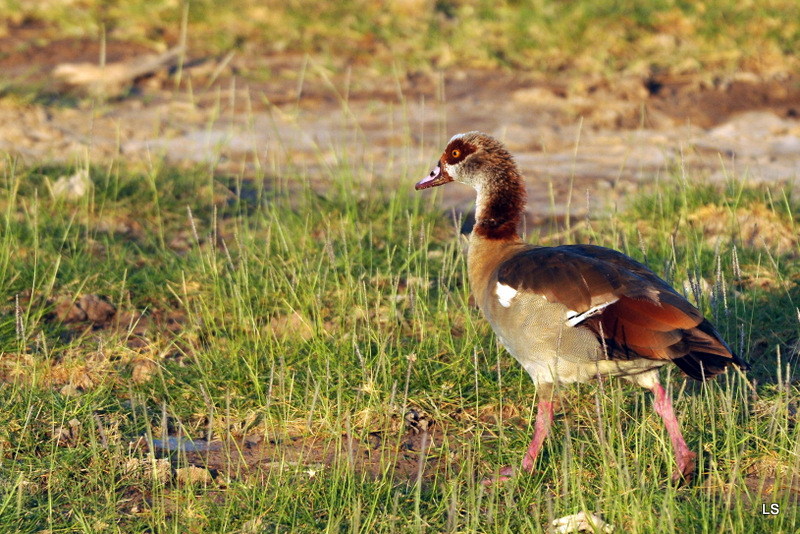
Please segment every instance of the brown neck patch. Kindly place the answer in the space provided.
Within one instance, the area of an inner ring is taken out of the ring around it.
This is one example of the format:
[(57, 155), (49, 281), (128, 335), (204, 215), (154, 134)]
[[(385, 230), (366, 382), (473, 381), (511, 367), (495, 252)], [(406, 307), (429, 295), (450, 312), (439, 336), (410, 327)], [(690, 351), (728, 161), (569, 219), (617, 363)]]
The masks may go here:
[(489, 220), (481, 219), (475, 226), (473, 230), (478, 235), (486, 239), (495, 240), (510, 240), (519, 236), (517, 229), (518, 221), (506, 221), (499, 224), (494, 220)]
[(489, 184), (490, 189), (485, 192), (485, 199), (480, 211), (480, 217), (477, 221), (473, 231), (483, 238), (497, 240), (506, 240), (518, 237), (518, 227), (525, 209), (526, 197), (526, 191), (521, 176), (514, 168), (507, 170), (503, 175), (499, 176)]

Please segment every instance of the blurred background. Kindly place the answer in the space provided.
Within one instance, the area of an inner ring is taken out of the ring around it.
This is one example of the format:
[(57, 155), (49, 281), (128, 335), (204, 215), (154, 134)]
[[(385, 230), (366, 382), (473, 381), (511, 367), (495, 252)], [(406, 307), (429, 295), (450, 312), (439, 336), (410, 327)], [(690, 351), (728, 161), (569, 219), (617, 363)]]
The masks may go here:
[[(420, 0), (317, 2), (308, 1), (200, 0), (1, 0), (0, 13), (0, 149), (26, 161), (65, 163), (87, 157), (98, 163), (122, 155), (130, 164), (149, 161), (154, 154), (173, 164), (213, 164), (218, 171), (258, 175), (291, 163), (307, 169), (310, 181), (325, 182), (323, 169), (346, 158), (371, 180), (415, 179), (435, 158), (443, 142), (456, 132), (479, 129), (505, 139), (526, 173), (543, 176), (556, 185), (553, 201), (547, 184), (532, 192), (555, 217), (590, 212), (597, 200), (569, 204), (567, 183), (580, 191), (598, 188), (612, 201), (677, 162), (718, 181), (730, 174), (771, 182), (794, 179), (800, 152), (798, 50), (800, 38), (800, 5), (795, 0), (686, 2), (675, 0), (640, 2), (628, 0), (536, 1)], [(448, 208), (469, 202), (456, 191), (444, 197)], [(724, 171), (719, 165), (720, 154), (730, 161)]]
[(231, 0), (226, 2), (207, 0), (3, 0), (1, 6), (4, 61), (21, 53), (45, 61), (44, 52), (75, 55), (75, 59), (98, 61), (87, 55), (92, 44), (106, 43), (116, 54), (129, 55), (146, 50), (163, 50), (185, 40), (193, 58), (234, 52), (252, 59), (248, 62), (237, 62), (237, 68), (257, 79), (269, 76), (265, 58), (281, 54), (315, 54), (327, 67), (361, 66), (382, 74), (422, 72), (451, 68), (485, 68), (560, 73), (567, 72), (612, 75), (616, 73), (689, 75), (704, 72), (723, 74), (739, 71), (767, 74), (795, 71), (797, 64), (796, 52), (800, 31), (800, 14), (797, 2), (790, 0), (752, 1), (715, 0), (708, 2), (611, 0), (554, 1), (396, 0), (383, 2), (352, 0), (340, 2)]

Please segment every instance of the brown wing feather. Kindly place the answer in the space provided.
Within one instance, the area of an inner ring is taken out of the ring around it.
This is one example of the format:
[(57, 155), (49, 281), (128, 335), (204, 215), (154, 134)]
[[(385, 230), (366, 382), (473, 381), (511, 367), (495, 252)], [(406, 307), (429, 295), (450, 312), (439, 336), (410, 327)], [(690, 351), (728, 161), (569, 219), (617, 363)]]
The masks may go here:
[[(623, 295), (615, 306), (615, 314), (621, 319), (633, 324), (651, 329), (663, 331), (694, 328), (701, 322), (703, 318), (699, 311), (688, 303), (684, 298), (683, 303), (671, 303), (661, 299), (656, 303), (649, 301), (632, 299)], [(666, 296), (659, 292), (659, 297)]]
[(641, 358), (673, 361), (692, 378), (705, 379), (720, 373), (730, 362), (747, 370), (747, 364), (735, 355), (712, 326), (693, 305), (644, 265), (616, 251), (589, 245), (574, 245), (558, 247), (532, 247), (505, 261), (498, 269), (498, 281), (519, 290), (532, 291), (542, 295), (550, 302), (559, 302), (579, 315), (599, 305), (612, 302), (599, 313), (589, 317), (577, 326), (591, 329), (602, 341), (610, 357), (617, 359)]

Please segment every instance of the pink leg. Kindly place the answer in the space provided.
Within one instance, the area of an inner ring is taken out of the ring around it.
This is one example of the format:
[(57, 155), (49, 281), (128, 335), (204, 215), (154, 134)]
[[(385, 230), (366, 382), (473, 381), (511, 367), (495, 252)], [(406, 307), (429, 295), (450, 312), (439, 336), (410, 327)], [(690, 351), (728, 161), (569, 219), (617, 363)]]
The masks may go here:
[[(534, 436), (523, 458), (522, 466), (524, 470), (530, 473), (533, 472), (534, 463), (537, 456), (549, 431), (553, 417), (553, 402), (549, 400), (540, 400), (538, 408), (534, 431)], [(498, 474), (482, 481), (482, 485), (489, 486), (507, 481), (515, 475), (515, 470), (513, 466), (505, 466), (499, 470)]]
[(553, 401), (543, 399), (539, 402), (533, 438), (523, 458), (522, 466), (524, 470), (530, 473), (533, 472), (534, 463), (542, 447), (544, 441), (549, 432), (553, 417)]
[(654, 408), (664, 421), (668, 433), (676, 456), (677, 469), (671, 478), (676, 482), (683, 478), (688, 478), (695, 469), (695, 463), (696, 453), (690, 451), (681, 433), (678, 422), (673, 410), (671, 401), (667, 395), (665, 390), (660, 384), (656, 384), (652, 389), (655, 396)]

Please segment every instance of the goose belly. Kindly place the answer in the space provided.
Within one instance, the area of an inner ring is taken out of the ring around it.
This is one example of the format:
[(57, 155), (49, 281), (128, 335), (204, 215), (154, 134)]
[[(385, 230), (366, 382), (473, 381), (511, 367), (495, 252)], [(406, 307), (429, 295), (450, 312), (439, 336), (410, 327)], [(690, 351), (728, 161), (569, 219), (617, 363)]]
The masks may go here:
[(621, 360), (608, 358), (600, 340), (592, 331), (582, 325), (570, 326), (567, 308), (559, 303), (551, 303), (541, 296), (531, 295), (512, 303), (509, 307), (487, 300), (484, 312), (500, 342), (528, 373), (536, 384), (584, 382), (600, 376), (619, 376), (628, 378), (639, 384), (647, 372), (664, 364), (666, 362), (637, 358)]

